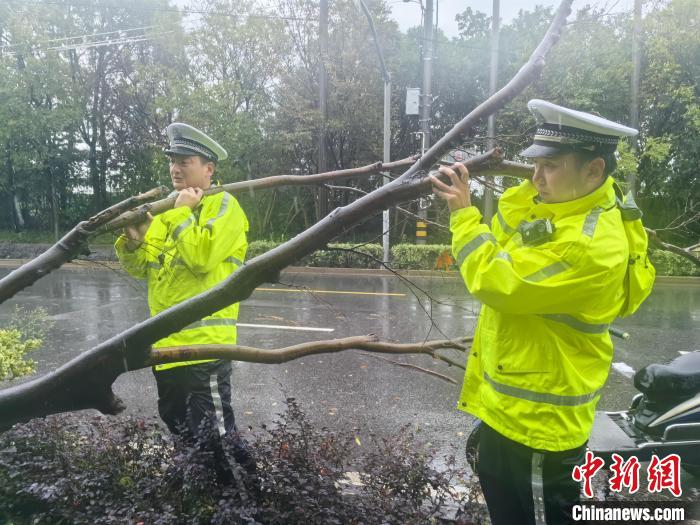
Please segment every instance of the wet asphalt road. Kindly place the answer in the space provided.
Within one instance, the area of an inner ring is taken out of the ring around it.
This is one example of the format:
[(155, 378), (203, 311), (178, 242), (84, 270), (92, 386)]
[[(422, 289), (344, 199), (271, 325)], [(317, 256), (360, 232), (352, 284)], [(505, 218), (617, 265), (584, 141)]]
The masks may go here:
[[(278, 365), (235, 363), (233, 376), (234, 406), (239, 429), (270, 424), (283, 409), (286, 396), (294, 397), (315, 424), (340, 429), (355, 429), (361, 439), (371, 433), (389, 435), (406, 426), (445, 452), (455, 451), (460, 458), (463, 444), (474, 420), (455, 408), (459, 387), (421, 373), (381, 361), (356, 350), (337, 354), (316, 356)], [(239, 344), (272, 348), (308, 341), (374, 333), (386, 340), (407, 342), (472, 334), (480, 304), (469, 296), (459, 278), (450, 276), (410, 277), (411, 281), (434, 298), (430, 302), (423, 293), (391, 275), (370, 274), (348, 270), (328, 272), (291, 270), (282, 274), (280, 283), (264, 285), (242, 304), (239, 317)], [(38, 373), (46, 372), (147, 317), (145, 284), (131, 279), (122, 272), (93, 266), (73, 266), (50, 274), (0, 307), (0, 327), (16, 306), (46, 308), (55, 324), (45, 346), (32, 356), (38, 363)], [(679, 355), (679, 351), (700, 350), (700, 285), (658, 284), (649, 300), (635, 316), (616, 324), (633, 334), (629, 341), (616, 340), (616, 362), (623, 362), (636, 370), (651, 362), (665, 362)], [(113, 389), (127, 404), (127, 415), (157, 417), (155, 382), (147, 369), (120, 376)], [(598, 407), (603, 410), (626, 409), (635, 391), (629, 378), (613, 370)], [(393, 359), (436, 370), (461, 382), (462, 372), (424, 356), (404, 356)], [(11, 270), (1, 267), (0, 278)]]

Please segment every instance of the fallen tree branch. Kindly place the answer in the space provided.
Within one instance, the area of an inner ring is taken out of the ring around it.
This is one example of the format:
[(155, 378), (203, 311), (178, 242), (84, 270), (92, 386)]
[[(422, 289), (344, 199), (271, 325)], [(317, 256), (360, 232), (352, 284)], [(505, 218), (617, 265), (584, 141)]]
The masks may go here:
[[(321, 184), (358, 176), (365, 176), (402, 169), (413, 165), (419, 156), (416, 155), (388, 163), (376, 162), (362, 167), (331, 171), (318, 174), (304, 175), (278, 175), (226, 184), (210, 188), (203, 192), (205, 196), (212, 195), (225, 191), (232, 194), (241, 193), (246, 191), (268, 189), (283, 186), (297, 186)], [(101, 232), (113, 231), (122, 228), (127, 225), (143, 221), (147, 213), (157, 215), (172, 208), (176, 199), (176, 195), (149, 204), (137, 209), (128, 211), (103, 226)]]
[(42, 254), (18, 268), (0, 280), (0, 304), (49, 273), (83, 253), (87, 241), (103, 225), (109, 222), (129, 209), (167, 194), (169, 190), (164, 187), (158, 187), (142, 194), (131, 197), (100, 212), (86, 221), (81, 222), (65, 235), (51, 247)]
[[(522, 179), (531, 179), (534, 169), (534, 165), (530, 164), (504, 160), (499, 165), (479, 170), (473, 170), (483, 176), (504, 176)], [(451, 166), (455, 163), (450, 162), (440, 161), (439, 164), (447, 166)]]
[[(203, 195), (211, 195), (224, 191), (233, 194), (254, 190), (268, 189), (283, 186), (297, 186), (323, 184), (353, 177), (377, 174), (405, 168), (413, 165), (420, 158), (419, 154), (400, 160), (388, 163), (377, 162), (363, 167), (347, 169), (309, 175), (279, 175), (250, 180), (231, 183), (211, 188), (205, 191)], [(99, 233), (120, 229), (127, 225), (143, 221), (147, 213), (154, 215), (162, 213), (173, 207), (176, 197), (173, 196), (145, 205), (138, 209), (128, 211), (103, 226)], [(533, 168), (531, 165), (502, 160), (498, 162), (483, 165), (475, 164), (472, 169), (482, 175), (499, 176), (511, 176), (521, 178), (531, 178)]]
[(645, 228), (650, 240), (655, 244), (666, 250), (676, 254), (690, 261), (696, 266), (700, 267), (700, 258), (696, 256), (690, 251), (672, 244), (662, 241), (658, 236), (657, 231), (647, 228)]
[[(426, 171), (451, 149), (462, 142), (463, 138), (473, 125), (492, 114), (509, 102), (538, 77), (544, 65), (544, 57), (559, 38), (561, 30), (571, 9), (572, 0), (563, 0), (546, 34), (528, 61), (504, 87), (472, 111), (434, 145), (400, 177), (350, 204), (334, 210), (326, 217), (301, 234), (277, 247), (247, 262), (226, 279), (211, 289), (174, 306), (136, 325), (83, 353), (54, 371), (26, 383), (0, 391), (0, 427), (53, 413), (92, 407), (110, 415), (123, 410), (123, 403), (112, 393), (111, 384), (121, 373), (146, 366), (150, 358), (150, 345), (166, 336), (231, 304), (245, 300), (261, 283), (277, 281), (281, 270), (303, 257), (321, 248), (348, 228), (365, 221), (383, 209), (431, 193), (432, 185)], [(499, 151), (492, 151), (466, 161), (467, 168), (496, 166), (501, 159)]]
[[(445, 231), (449, 231), (449, 227), (439, 223), (420, 216), (400, 206), (394, 207), (400, 212), (407, 216), (434, 226)], [(329, 189), (339, 191), (348, 191), (361, 194), (362, 195), (367, 195), (367, 192), (358, 188), (351, 187), (347, 186), (339, 186), (323, 185)]]
[(448, 348), (464, 351), (464, 343), (470, 342), (473, 338), (465, 337), (454, 341), (450, 340), (429, 341), (424, 343), (403, 344), (380, 342), (375, 334), (365, 336), (357, 336), (338, 339), (307, 342), (287, 347), (274, 349), (266, 349), (237, 345), (196, 345), (167, 348), (152, 349), (146, 366), (201, 359), (223, 359), (268, 364), (278, 364), (312, 355), (334, 353), (351, 349), (369, 352), (393, 354), (427, 354), (434, 358), (443, 360), (449, 364), (464, 367), (450, 360), (446, 361), (435, 353), (437, 349)]

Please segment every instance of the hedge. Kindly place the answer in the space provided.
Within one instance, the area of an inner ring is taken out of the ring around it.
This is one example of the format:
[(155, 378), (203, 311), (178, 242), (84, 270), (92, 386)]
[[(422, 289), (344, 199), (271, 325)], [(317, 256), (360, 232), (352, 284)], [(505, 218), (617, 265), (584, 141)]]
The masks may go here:
[[(368, 244), (360, 245), (349, 243), (331, 243), (326, 250), (319, 250), (299, 261), (296, 265), (314, 267), (363, 268), (380, 268), (380, 262), (383, 258), (383, 247), (379, 244)], [(437, 268), (438, 260), (447, 250), (448, 254), (450, 247), (446, 245), (423, 245), (399, 244), (392, 247), (391, 253), (392, 267), (398, 269), (431, 270)], [(280, 244), (272, 241), (254, 241), (249, 244), (248, 252), (246, 258), (250, 259), (272, 249)], [(456, 269), (453, 264), (449, 269)]]
[(682, 276), (693, 276), (700, 277), (700, 268), (687, 259), (674, 253), (658, 249), (652, 249), (650, 252), (650, 258), (657, 271), (657, 275)]
[[(298, 266), (353, 268), (379, 268), (383, 254), (382, 246), (378, 244), (356, 245), (348, 243), (328, 244), (330, 249), (317, 251), (298, 262)], [(456, 270), (450, 247), (446, 245), (427, 245), (397, 244), (391, 248), (391, 267), (397, 269), (420, 270)], [(676, 254), (662, 250), (651, 249), (650, 258), (659, 275), (692, 276), (700, 276), (700, 269), (688, 260)], [(250, 259), (267, 251), (281, 244), (272, 241), (255, 241), (250, 243), (247, 258)]]
[[(408, 427), (398, 428), (392, 436), (377, 436), (364, 431), (362, 443), (357, 436), (362, 429), (342, 430), (312, 425), (296, 402), (289, 397), (285, 413), (279, 414), (273, 424), (247, 434), (258, 467), (255, 474), (239, 471), (241, 483), (225, 484), (217, 481), (214, 455), (209, 452), (208, 432), (193, 444), (165, 435), (155, 421), (132, 418), (67, 414), (32, 420), (0, 434), (0, 523), (19, 525), (115, 525), (121, 524), (186, 525), (315, 525), (348, 524), (381, 525), (421, 525), (431, 523), (467, 523), (482, 525), (488, 523), (476, 478), (458, 466), (453, 455), (440, 455), (435, 446), (421, 441)], [(223, 440), (224, 451), (234, 457), (231, 438)]]

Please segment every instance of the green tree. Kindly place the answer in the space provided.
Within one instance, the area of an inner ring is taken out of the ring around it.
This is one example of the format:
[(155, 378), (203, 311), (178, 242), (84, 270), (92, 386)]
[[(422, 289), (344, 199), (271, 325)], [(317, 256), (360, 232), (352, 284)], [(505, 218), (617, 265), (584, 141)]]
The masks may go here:
[[(644, 74), (642, 79), (640, 120), (643, 132), (639, 173), (641, 201), (650, 212), (651, 226), (663, 228), (677, 218), (691, 216), (700, 210), (700, 178), (697, 173), (700, 160), (700, 42), (697, 29), (700, 19), (700, 0), (673, 0), (649, 13), (644, 23)], [(676, 242), (696, 242), (700, 234), (700, 225), (697, 220), (683, 228), (669, 232)]]

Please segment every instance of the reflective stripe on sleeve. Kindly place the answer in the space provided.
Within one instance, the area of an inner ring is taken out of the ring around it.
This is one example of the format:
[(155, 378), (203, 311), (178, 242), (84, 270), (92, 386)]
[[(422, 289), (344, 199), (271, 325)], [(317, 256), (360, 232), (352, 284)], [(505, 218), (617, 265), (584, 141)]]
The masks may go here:
[(523, 279), (530, 282), (539, 282), (543, 280), (554, 276), (570, 268), (569, 264), (563, 261), (559, 261), (557, 262), (545, 267), (540, 270), (529, 275)]
[(582, 231), (585, 235), (592, 238), (594, 234), (599, 217), (603, 210), (602, 208), (597, 207), (592, 209), (585, 219)]
[(457, 259), (457, 263), (460, 268), (468, 256), (486, 242), (493, 242), (495, 245), (495, 237), (490, 233), (484, 233), (480, 234), (465, 245), (459, 252)]
[(583, 405), (590, 402), (596, 398), (599, 393), (595, 392), (578, 396), (566, 396), (547, 393), (536, 392), (500, 383), (494, 380), (484, 371), (484, 379), (498, 392), (505, 395), (534, 402), (551, 404), (557, 406), (576, 406)]
[(508, 225), (505, 220), (500, 211), (498, 211), (497, 214), (497, 218), (502, 229), (505, 233), (511, 235), (513, 234), (518, 230)]
[(231, 197), (228, 193), (224, 192), (224, 196), (217, 214), (215, 217), (207, 221), (206, 225), (204, 227), (210, 231), (212, 230), (212, 226), (215, 221), (223, 216), (226, 212), (230, 202)]
[(226, 318), (215, 318), (211, 319), (205, 319), (192, 323), (181, 330), (187, 330), (204, 327), (219, 326), (234, 326), (238, 323), (236, 319)]
[(503, 251), (499, 251), (495, 256), (495, 258), (502, 259), (510, 263), (512, 263), (512, 259), (510, 255), (507, 252)]
[(176, 228), (173, 233), (172, 238), (173, 236), (173, 240), (177, 240), (178, 236), (182, 233), (183, 230), (195, 221), (194, 215), (190, 215), (185, 221), (178, 226)]
[[(243, 262), (239, 260), (239, 259), (232, 256), (225, 258), (222, 262), (235, 264), (239, 266), (243, 266)], [(183, 259), (179, 258), (175, 258), (172, 262), (171, 265), (172, 267), (181, 266), (186, 266), (186, 265)]]
[(242, 266), (243, 264), (244, 263), (240, 260), (232, 256), (231, 256), (224, 259), (223, 262), (232, 263), (237, 264), (235, 265)]
[(161, 266), (158, 262), (148, 262), (147, 265), (147, 267), (155, 270), (160, 270)]
[(606, 333), (610, 325), (608, 324), (597, 324), (587, 323), (576, 318), (570, 315), (562, 314), (540, 314), (539, 317), (564, 324), (580, 332), (588, 334), (601, 334)]

